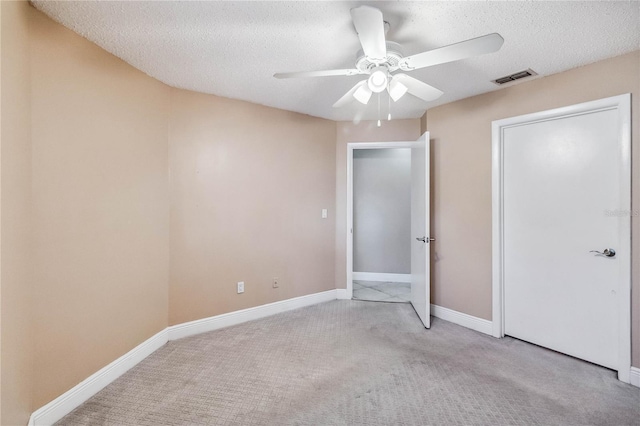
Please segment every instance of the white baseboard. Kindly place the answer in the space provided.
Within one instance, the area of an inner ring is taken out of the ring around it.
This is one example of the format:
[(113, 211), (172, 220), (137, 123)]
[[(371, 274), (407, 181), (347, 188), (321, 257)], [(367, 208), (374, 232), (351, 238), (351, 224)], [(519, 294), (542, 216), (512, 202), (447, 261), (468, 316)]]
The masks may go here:
[[(346, 289), (337, 289), (294, 298), (194, 321), (169, 327), (161, 331), (89, 377), (59, 397), (32, 413), (29, 420), (28, 426), (51, 425), (72, 411), (145, 358), (164, 345), (169, 340), (173, 340), (234, 325), (291, 310), (337, 299), (346, 299)], [(431, 305), (431, 314), (436, 317), (487, 334), (492, 335), (492, 322), (439, 306)], [(630, 378), (630, 383), (635, 386), (640, 387), (640, 368), (631, 367)]]
[(353, 272), (352, 278), (353, 280), (370, 281), (394, 282), (411, 283), (411, 274), (380, 273), (360, 272)]
[(632, 367), (630, 369), (630, 384), (637, 387), (640, 387), (640, 368)]
[(485, 334), (492, 335), (493, 328), (492, 321), (479, 318), (447, 308), (431, 304), (431, 315), (444, 320)]
[(337, 289), (294, 298), (229, 313), (173, 326), (166, 328), (89, 377), (59, 397), (32, 413), (29, 420), (28, 426), (51, 425), (72, 411), (119, 377), (169, 341), (221, 328), (299, 308), (337, 299)]
[[(493, 336), (493, 325), (492, 321), (479, 318), (443, 307), (431, 304), (431, 315), (436, 317), (476, 331)], [(637, 387), (640, 387), (640, 368), (630, 367), (630, 384)]]
[(337, 291), (336, 289), (285, 300), (215, 316), (168, 327), (168, 340), (174, 340), (210, 331), (273, 315), (279, 313), (337, 299)]
[(346, 300), (351, 298), (349, 296), (348, 298), (347, 290), (348, 289), (337, 289), (337, 299), (342, 300)]
[(142, 343), (127, 353), (103, 368), (60, 396), (31, 414), (28, 425), (32, 426), (43, 425), (51, 425), (69, 413), (148, 356), (167, 343), (167, 329), (164, 329)]

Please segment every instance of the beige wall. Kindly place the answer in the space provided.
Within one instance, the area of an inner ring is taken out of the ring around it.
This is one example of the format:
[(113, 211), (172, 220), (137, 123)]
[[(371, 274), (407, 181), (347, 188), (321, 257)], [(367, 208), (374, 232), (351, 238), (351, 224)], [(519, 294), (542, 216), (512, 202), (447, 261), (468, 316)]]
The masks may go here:
[[(2, 210), (1, 195), (0, 198), (0, 424), (2, 419), (2, 370), (1, 366), (2, 352), (2, 301), (1, 292), (2, 286), (1, 271), (2, 259), (1, 254), (2, 228), (1, 224), (2, 220)], [(1, 106), (2, 92), (2, 47), (2, 7), (0, 3), (0, 195), (1, 193), (1, 183), (2, 181), (1, 176), (2, 172), (1, 163), (2, 155), (1, 157), (2, 137), (2, 110)]]
[[(335, 122), (233, 100), (175, 89), (171, 98), (170, 142), (171, 194), (171, 273), (169, 322), (174, 324), (334, 288), (334, 233), (335, 225), (334, 190), (335, 168)], [(245, 281), (245, 294), (236, 294), (237, 281)], [(272, 277), (280, 278), (280, 288), (272, 288)], [(322, 208), (328, 208), (329, 218), (321, 219)]]
[(33, 248), (34, 298), (30, 310), (33, 314), (35, 344), (33, 353), (35, 380), (32, 406), (36, 408), (48, 402), (167, 326), (169, 255), (169, 215), (167, 129), (170, 89), (32, 9), (33, 15), (30, 31), (31, 49)]
[(0, 230), (1, 234), (0, 247), (2, 259), (0, 276), (1, 290), (0, 322), (2, 327), (0, 335), (1, 342), (0, 367), (2, 416), (0, 423), (4, 425), (25, 424), (31, 411), (32, 371), (32, 331), (29, 314), (31, 310), (30, 207), (31, 167), (30, 163), (31, 149), (29, 62), (28, 6), (26, 2), (13, 2), (1, 1), (1, 48), (2, 58), (1, 81), (2, 126), (1, 131), (1, 193), (2, 197)]
[[(335, 122), (236, 101), (168, 88), (44, 16), (26, 3), (2, 2), (2, 27), (1, 235), (1, 424), (25, 424), (31, 413), (170, 324), (180, 322), (334, 288), (335, 172)], [(246, 293), (235, 294), (235, 281), (246, 281)], [(280, 278), (280, 289), (272, 289), (271, 278)], [(329, 209), (329, 219), (321, 219), (321, 208)], [(170, 263), (169, 242), (174, 244)]]
[[(432, 147), (432, 234), (437, 237), (435, 259), (432, 269), (432, 299), (435, 304), (486, 319), (491, 319), (491, 122), (498, 119), (555, 108), (625, 93), (632, 92), (632, 158), (633, 188), (632, 201), (633, 209), (638, 210), (640, 199), (640, 160), (638, 111), (640, 111), (640, 51), (471, 98), (430, 109), (422, 121), (430, 133)], [(633, 298), (633, 364), (640, 367), (640, 255), (640, 216), (632, 219), (633, 266), (632, 270)]]
[(376, 122), (370, 121), (354, 124), (350, 122), (338, 122), (336, 127), (335, 144), (336, 172), (335, 191), (336, 209), (335, 246), (335, 283), (337, 288), (346, 288), (346, 266), (347, 190), (347, 144), (351, 142), (381, 142), (404, 141), (416, 141), (420, 135), (421, 119), (407, 119), (405, 120), (394, 120), (387, 122), (383, 122), (381, 127), (377, 127)]

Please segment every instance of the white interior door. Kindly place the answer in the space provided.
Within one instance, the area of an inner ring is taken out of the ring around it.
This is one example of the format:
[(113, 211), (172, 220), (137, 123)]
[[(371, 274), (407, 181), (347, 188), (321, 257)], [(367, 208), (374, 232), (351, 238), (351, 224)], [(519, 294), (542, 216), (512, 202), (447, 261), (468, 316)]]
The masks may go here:
[(411, 303), (426, 328), (430, 328), (430, 240), (429, 225), (430, 221), (429, 196), (429, 132), (421, 136), (411, 150), (411, 233), (412, 237), (411, 248)]
[(597, 108), (576, 113), (569, 111), (565, 115), (536, 120), (502, 128), (503, 184), (502, 218), (503, 224), (504, 333), (508, 335), (614, 369), (620, 367), (620, 339), (624, 338), (620, 326), (620, 310), (629, 300), (624, 292), (627, 287), (629, 260), (628, 212), (620, 211), (629, 205), (628, 180), (628, 151), (624, 148), (619, 110), (613, 108)]

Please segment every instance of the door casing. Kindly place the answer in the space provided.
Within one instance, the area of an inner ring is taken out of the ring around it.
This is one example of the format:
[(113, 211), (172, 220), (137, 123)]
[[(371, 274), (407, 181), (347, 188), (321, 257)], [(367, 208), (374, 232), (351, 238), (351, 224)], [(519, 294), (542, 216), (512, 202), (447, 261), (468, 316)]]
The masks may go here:
[[(504, 336), (504, 284), (503, 217), (504, 207), (503, 203), (504, 129), (512, 126), (516, 126), (605, 110), (617, 110), (619, 116), (620, 166), (620, 210), (631, 212), (631, 135), (630, 94), (616, 96), (570, 106), (498, 120), (492, 122), (492, 296), (493, 336), (500, 338)], [(621, 223), (619, 236), (622, 243), (619, 251), (620, 285), (618, 311), (619, 342), (618, 379), (629, 384), (631, 363), (631, 213)]]
[(412, 141), (398, 141), (396, 142), (352, 142), (347, 144), (347, 206), (346, 251), (346, 275), (347, 279), (346, 298), (351, 300), (353, 296), (353, 200), (353, 151), (356, 149), (382, 149), (405, 148), (413, 148), (420, 142)]

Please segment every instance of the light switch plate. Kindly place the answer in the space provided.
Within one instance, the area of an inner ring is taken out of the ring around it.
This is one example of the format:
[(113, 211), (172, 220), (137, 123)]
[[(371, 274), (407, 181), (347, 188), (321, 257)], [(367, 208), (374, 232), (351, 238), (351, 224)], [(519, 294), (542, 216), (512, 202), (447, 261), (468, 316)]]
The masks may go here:
[(244, 293), (244, 282), (237, 282), (237, 293), (239, 294)]
[(322, 209), (322, 211), (321, 215), (323, 219), (326, 219), (328, 216), (328, 210), (326, 209)]

